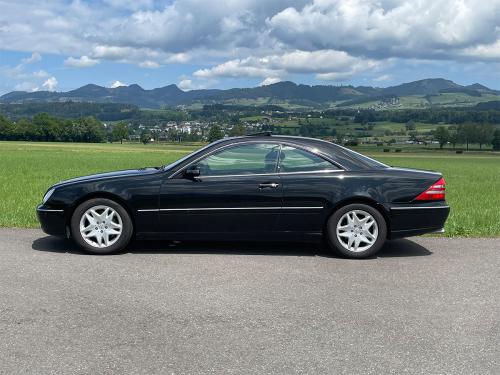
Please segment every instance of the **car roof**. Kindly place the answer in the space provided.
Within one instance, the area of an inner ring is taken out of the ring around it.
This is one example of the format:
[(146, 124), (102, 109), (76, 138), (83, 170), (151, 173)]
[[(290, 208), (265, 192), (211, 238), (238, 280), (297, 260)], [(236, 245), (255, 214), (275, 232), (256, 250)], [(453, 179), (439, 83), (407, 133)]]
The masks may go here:
[(320, 139), (304, 137), (277, 135), (272, 135), (266, 132), (253, 135), (237, 137), (225, 138), (217, 142), (218, 145), (236, 143), (244, 143), (250, 141), (276, 142), (285, 143), (301, 147), (323, 156), (334, 161), (342, 167), (348, 170), (360, 170), (388, 168), (388, 166), (382, 163), (344, 147), (334, 143)]

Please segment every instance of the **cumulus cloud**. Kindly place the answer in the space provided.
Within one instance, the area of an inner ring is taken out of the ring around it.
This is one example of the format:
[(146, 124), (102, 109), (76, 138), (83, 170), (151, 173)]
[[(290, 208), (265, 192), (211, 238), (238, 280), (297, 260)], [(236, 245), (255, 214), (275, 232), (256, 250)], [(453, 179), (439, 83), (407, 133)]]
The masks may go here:
[(123, 86), (127, 86), (128, 85), (118, 80), (114, 81), (111, 85), (110, 88), (115, 88)]
[(42, 87), (48, 91), (55, 91), (56, 87), (57, 87), (58, 83), (57, 79), (53, 76), (52, 76), (46, 80), (42, 85)]
[(260, 57), (250, 57), (243, 59), (237, 59), (228, 61), (210, 68), (202, 69), (195, 72), (194, 76), (200, 78), (233, 77), (260, 77), (265, 78), (272, 77), (275, 79), (283, 76), (288, 73), (298, 73), (302, 74), (311, 73), (315, 73), (319, 79), (326, 80), (344, 80), (350, 78), (353, 74), (374, 69), (380, 64), (377, 61), (366, 59), (355, 58), (342, 51), (326, 50), (319, 51), (296, 51), (280, 54), (282, 55), (272, 55)]
[(138, 65), (144, 68), (155, 69), (153, 68), (158, 68), (161, 66), (157, 62), (149, 60), (147, 60), (142, 62)]
[(264, 86), (273, 84), (277, 83), (281, 81), (281, 78), (277, 77), (266, 77), (260, 84), (260, 86)]
[(271, 17), (268, 22), (272, 35), (282, 42), (300, 49), (309, 50), (330, 48), (341, 49), (354, 54), (361, 54), (379, 57), (448, 58), (457, 55), (457, 51), (482, 43), (491, 43), (499, 39), (498, 17), (500, 10), (500, 4), (498, 0), (479, 2), (471, 0), (423, 0), (419, 1), (365, 0), (315, 0), (300, 9), (290, 7)]
[(99, 60), (91, 58), (85, 55), (84, 55), (79, 58), (70, 57), (65, 60), (64, 63), (67, 66), (81, 68), (91, 67), (99, 63)]
[(222, 1), (188, 0), (157, 1), (149, 0), (103, 0), (97, 3), (93, 2), (55, 0), (48, 2), (25, 1), (3, 2), (0, 17), (0, 42), (3, 49), (30, 52), (35, 45), (36, 51), (21, 64), (30, 64), (41, 60), (40, 52), (70, 56), (64, 63), (69, 66), (82, 67), (92, 66), (103, 60), (135, 64), (147, 69), (170, 64), (206, 64), (207, 68), (198, 70), (194, 74), (195, 78), (229, 77), (280, 78), (296, 73), (315, 74), (317, 78), (327, 80), (346, 80), (354, 75), (377, 70), (392, 58), (409, 61), (436, 60), (486, 62), (497, 62), (500, 57), (500, 0), (295, 0), (230, 0)]
[(184, 79), (179, 82), (178, 87), (183, 90), (191, 90), (194, 88), (193, 81), (189, 79)]
[(21, 64), (25, 65), (28, 64), (34, 63), (39, 61), (43, 58), (41, 56), (38, 52), (34, 52), (30, 57), (24, 58), (21, 60)]

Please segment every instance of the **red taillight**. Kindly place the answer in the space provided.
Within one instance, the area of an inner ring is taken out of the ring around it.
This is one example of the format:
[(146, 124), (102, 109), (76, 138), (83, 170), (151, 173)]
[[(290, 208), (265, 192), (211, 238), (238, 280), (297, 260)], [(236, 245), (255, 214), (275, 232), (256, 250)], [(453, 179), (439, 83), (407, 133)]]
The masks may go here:
[(444, 178), (441, 178), (427, 189), (416, 197), (415, 200), (419, 201), (423, 201), (444, 200), (445, 198), (445, 193), (446, 183)]

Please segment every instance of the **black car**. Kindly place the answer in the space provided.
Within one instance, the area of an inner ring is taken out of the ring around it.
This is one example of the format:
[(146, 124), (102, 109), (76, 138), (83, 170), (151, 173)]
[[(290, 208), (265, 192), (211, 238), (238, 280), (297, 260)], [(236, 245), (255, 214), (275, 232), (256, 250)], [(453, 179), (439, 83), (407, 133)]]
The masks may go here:
[(262, 240), (319, 241), (326, 239), (333, 250), (348, 257), (360, 258), (375, 254), (386, 240), (441, 231), (450, 210), (445, 201), (445, 181), (440, 173), (391, 167), (338, 145), (317, 139), (260, 134), (258, 135), (224, 139), (213, 143), (169, 165), (158, 167), (98, 174), (60, 182), (49, 189), (37, 211), (42, 228), (47, 234), (71, 237), (86, 251), (98, 254), (107, 254), (124, 249), (134, 235), (138, 239), (199, 240)]

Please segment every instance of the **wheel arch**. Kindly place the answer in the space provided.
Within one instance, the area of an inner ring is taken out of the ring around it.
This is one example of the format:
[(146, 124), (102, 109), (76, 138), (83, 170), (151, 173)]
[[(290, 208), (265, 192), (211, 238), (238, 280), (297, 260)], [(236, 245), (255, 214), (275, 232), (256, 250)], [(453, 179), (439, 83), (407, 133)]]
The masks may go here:
[(133, 215), (133, 211), (124, 199), (119, 196), (115, 194), (103, 191), (95, 191), (87, 194), (79, 198), (72, 203), (68, 212), (66, 219), (66, 225), (71, 235), (71, 220), (75, 210), (82, 203), (91, 199), (102, 198), (111, 200), (121, 205), (127, 212), (132, 222), (132, 226), (133, 234), (135, 234), (136, 223), (135, 220), (135, 215)]
[(365, 204), (375, 209), (380, 212), (385, 221), (387, 227), (387, 231), (386, 238), (389, 238), (390, 228), (390, 222), (388, 213), (382, 205), (373, 199), (369, 197), (363, 196), (353, 196), (340, 201), (332, 207), (327, 215), (323, 225), (323, 235), (326, 235), (327, 225), (328, 221), (333, 214), (339, 209), (347, 205), (352, 204)]

